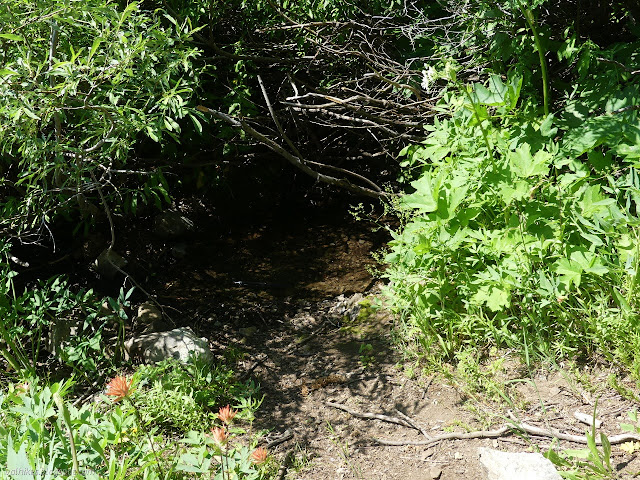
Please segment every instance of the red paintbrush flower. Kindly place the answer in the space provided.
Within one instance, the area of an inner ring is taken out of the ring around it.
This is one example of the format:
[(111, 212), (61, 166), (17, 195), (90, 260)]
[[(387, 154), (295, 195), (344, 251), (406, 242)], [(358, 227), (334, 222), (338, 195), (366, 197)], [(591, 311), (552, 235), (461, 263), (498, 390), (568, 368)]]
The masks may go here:
[(265, 462), (267, 458), (267, 452), (266, 448), (262, 447), (259, 447), (252, 452), (250, 457), (253, 463), (259, 465)]
[(219, 410), (218, 418), (224, 423), (228, 425), (228, 423), (229, 425), (237, 413), (236, 411), (232, 409), (228, 404), (226, 407), (221, 407)]
[(220, 447), (224, 446), (227, 442), (228, 440), (228, 436), (224, 428), (218, 427), (211, 429), (213, 439)]
[(107, 386), (106, 395), (114, 397), (112, 402), (117, 402), (129, 396), (133, 391), (131, 387), (133, 382), (132, 378), (128, 383), (126, 377), (122, 376), (117, 376), (110, 381)]

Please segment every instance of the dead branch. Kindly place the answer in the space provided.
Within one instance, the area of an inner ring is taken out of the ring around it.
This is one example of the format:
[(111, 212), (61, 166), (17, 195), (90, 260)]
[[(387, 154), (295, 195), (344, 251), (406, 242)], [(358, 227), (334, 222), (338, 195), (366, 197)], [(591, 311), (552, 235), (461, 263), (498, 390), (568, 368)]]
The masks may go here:
[(432, 439), (430, 435), (428, 434), (424, 428), (414, 422), (412, 419), (402, 412), (400, 410), (396, 409), (396, 413), (404, 420), (408, 423), (415, 429), (421, 432), (423, 435), (427, 440), (431, 440)]
[(375, 198), (385, 198), (391, 195), (381, 190), (374, 190), (369, 188), (356, 185), (345, 179), (329, 176), (318, 172), (309, 167), (307, 161), (302, 158), (289, 152), (276, 142), (257, 131), (245, 121), (201, 105), (196, 108), (201, 112), (208, 113), (236, 128), (239, 128), (256, 140), (280, 155), (306, 174), (318, 181), (339, 187), (357, 194), (363, 195)]
[[(343, 405), (331, 402), (326, 402), (327, 405), (344, 411), (358, 418), (371, 419), (376, 419), (416, 429), (430, 439), (422, 441), (387, 440), (372, 438), (373, 441), (381, 445), (392, 446), (402, 446), (406, 445), (421, 446), (429, 446), (445, 440), (455, 440), (485, 438), (498, 438), (510, 433), (524, 433), (536, 436), (552, 438), (580, 444), (587, 444), (587, 437), (563, 433), (554, 429), (546, 430), (523, 422), (519, 422), (510, 414), (513, 423), (494, 430), (484, 430), (466, 433), (456, 432), (447, 433), (431, 438), (412, 422), (405, 420), (378, 414), (357, 412)], [(607, 438), (610, 444), (618, 444), (631, 441), (640, 441), (640, 434), (624, 433)], [(601, 440), (597, 438), (595, 443), (601, 446)]]
[(505, 426), (496, 430), (486, 431), (480, 431), (464, 433), (454, 432), (443, 434), (424, 441), (395, 441), (372, 438), (373, 441), (381, 445), (390, 446), (402, 446), (406, 445), (421, 446), (429, 446), (445, 440), (467, 439), (484, 438), (498, 438), (510, 432), (511, 428), (509, 426)]
[(415, 428), (419, 430), (410, 423), (403, 419), (398, 418), (380, 414), (364, 413), (358, 412), (347, 407), (341, 404), (336, 403), (332, 402), (326, 402), (326, 405), (342, 410), (350, 414), (355, 417), (359, 418), (368, 419), (374, 419), (396, 424), (410, 428)]

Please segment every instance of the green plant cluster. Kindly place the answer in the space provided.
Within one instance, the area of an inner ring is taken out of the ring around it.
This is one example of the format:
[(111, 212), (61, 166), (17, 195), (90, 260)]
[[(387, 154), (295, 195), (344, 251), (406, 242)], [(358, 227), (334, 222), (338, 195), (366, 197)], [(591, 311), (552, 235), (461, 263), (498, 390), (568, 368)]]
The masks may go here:
[[(68, 398), (74, 385), (72, 380), (46, 385), (34, 380), (0, 389), (0, 479), (60, 479), (191, 478), (209, 478), (217, 471), (217, 478), (222, 478), (215, 459), (221, 450), (207, 433), (215, 424), (216, 416), (202, 411), (204, 400), (194, 400), (194, 392), (206, 385), (210, 405), (217, 401), (230, 400), (240, 405), (239, 417), (251, 420), (259, 402), (245, 401), (256, 391), (250, 386), (237, 383), (228, 376), (221, 376), (218, 369), (204, 366), (182, 366), (172, 361), (156, 367), (149, 367), (137, 373), (131, 400), (115, 404), (104, 396), (97, 402), (75, 407)], [(250, 445), (240, 445), (225, 450), (239, 479), (260, 479), (267, 470), (255, 466), (251, 460), (249, 447), (255, 446), (256, 439), (250, 439)], [(170, 426), (169, 418), (180, 410), (190, 422), (182, 424), (183, 430), (176, 439), (176, 430)], [(167, 375), (161, 388), (149, 388), (144, 384), (161, 375)], [(154, 406), (156, 401), (164, 402), (164, 411), (161, 415)], [(177, 401), (177, 392), (183, 393)]]
[(152, 366), (144, 365), (137, 369), (135, 377), (144, 389), (134, 393), (133, 398), (143, 411), (143, 422), (160, 426), (168, 430), (175, 430), (184, 434), (198, 425), (210, 425), (217, 417), (217, 408), (232, 401), (239, 405), (240, 409), (239, 418), (250, 422), (260, 403), (256, 398), (258, 387), (251, 382), (244, 384), (235, 381), (233, 370), (219, 365), (212, 366), (205, 362), (197, 361), (192, 364), (184, 365), (168, 360)]
[[(405, 319), (405, 325), (422, 352), (452, 358), (459, 349), (478, 346), (510, 347), (528, 357), (539, 354), (556, 357), (598, 354), (629, 367), (640, 379), (637, 303), (638, 237), (638, 167), (640, 136), (637, 109), (639, 81), (630, 71), (638, 66), (637, 42), (601, 48), (593, 44), (575, 46), (571, 59), (579, 62), (575, 82), (551, 115), (541, 114), (539, 96), (521, 97), (523, 90), (532, 91), (531, 78), (523, 78), (516, 63), (506, 75), (488, 72), (486, 82), (463, 84), (457, 80), (455, 61), (444, 63), (430, 71), (431, 79), (448, 85), (437, 107), (438, 115), (424, 143), (403, 149), (405, 176), (418, 178), (410, 184), (414, 192), (401, 198), (394, 207), (404, 222), (395, 234), (387, 256), (390, 297)], [(587, 51), (592, 62), (582, 61)], [(570, 55), (563, 49), (558, 55)]]
[[(0, 263), (0, 311), (0, 355), (15, 372), (32, 377), (37, 374), (37, 365), (44, 357), (44, 351), (51, 353), (56, 349), (56, 360), (92, 384), (96, 375), (108, 376), (114, 367), (114, 362), (122, 357), (122, 348), (124, 325), (128, 318), (127, 309), (132, 291), (121, 290), (118, 298), (99, 298), (92, 290), (72, 289), (64, 277), (58, 276), (42, 282), (37, 287), (17, 292), (14, 282), (17, 273), (10, 268), (8, 262)], [(73, 329), (74, 335), (56, 334), (57, 329)], [(5, 258), (9, 250), (6, 243), (0, 252)], [(105, 342), (105, 333), (112, 338)]]

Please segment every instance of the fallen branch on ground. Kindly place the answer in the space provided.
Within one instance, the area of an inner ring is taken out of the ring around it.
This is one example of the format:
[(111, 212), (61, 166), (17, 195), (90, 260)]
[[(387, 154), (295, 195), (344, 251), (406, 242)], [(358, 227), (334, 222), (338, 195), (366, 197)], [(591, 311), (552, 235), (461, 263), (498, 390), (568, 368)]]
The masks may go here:
[(386, 415), (369, 413), (361, 413), (353, 410), (343, 405), (337, 403), (331, 402), (326, 402), (326, 405), (342, 410), (356, 417), (366, 419), (375, 419), (404, 426), (410, 428), (414, 428), (419, 431), (421, 430), (405, 420), (395, 417), (391, 417)]
[[(525, 433), (536, 436), (554, 438), (580, 444), (587, 444), (587, 437), (563, 433), (554, 429), (546, 430), (523, 422), (519, 422), (510, 414), (513, 423), (494, 430), (486, 430), (464, 433), (456, 432), (446, 433), (423, 441), (387, 440), (372, 438), (373, 441), (381, 445), (394, 446), (412, 445), (417, 446), (429, 446), (445, 440), (456, 440), (482, 438), (497, 438), (512, 433)], [(397, 418), (379, 414), (357, 412), (343, 405), (331, 402), (326, 402), (327, 405), (344, 411), (358, 418), (371, 419), (376, 419), (416, 429), (427, 436), (425, 432), (412, 422)], [(640, 441), (640, 434), (624, 433), (607, 438), (610, 444), (618, 444), (631, 441)], [(600, 445), (602, 441), (598, 438), (595, 443)]]

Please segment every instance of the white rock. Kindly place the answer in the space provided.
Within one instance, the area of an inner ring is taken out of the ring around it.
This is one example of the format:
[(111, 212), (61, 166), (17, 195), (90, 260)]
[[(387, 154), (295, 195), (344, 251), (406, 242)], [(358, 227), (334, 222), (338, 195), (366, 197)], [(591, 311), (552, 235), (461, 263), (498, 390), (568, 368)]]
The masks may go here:
[(188, 363), (195, 357), (200, 357), (204, 360), (210, 361), (213, 358), (206, 339), (197, 337), (190, 327), (183, 327), (169, 331), (152, 333), (132, 338), (125, 342), (125, 348), (128, 358), (136, 357), (147, 363), (156, 363), (166, 359), (172, 358), (184, 363)]
[(557, 471), (551, 462), (539, 453), (511, 453), (480, 447), (478, 453), (480, 457), (480, 461), (485, 468), (488, 480), (563, 480)]

